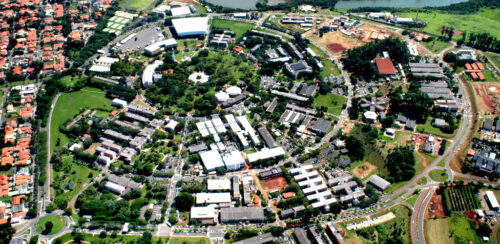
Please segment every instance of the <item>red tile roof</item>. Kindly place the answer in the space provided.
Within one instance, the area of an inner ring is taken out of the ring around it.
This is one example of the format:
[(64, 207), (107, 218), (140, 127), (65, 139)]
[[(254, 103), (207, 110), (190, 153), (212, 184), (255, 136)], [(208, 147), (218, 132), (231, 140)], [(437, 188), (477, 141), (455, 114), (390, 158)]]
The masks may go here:
[(389, 58), (376, 58), (376, 63), (379, 73), (383, 75), (395, 75), (396, 73), (396, 71), (392, 62)]

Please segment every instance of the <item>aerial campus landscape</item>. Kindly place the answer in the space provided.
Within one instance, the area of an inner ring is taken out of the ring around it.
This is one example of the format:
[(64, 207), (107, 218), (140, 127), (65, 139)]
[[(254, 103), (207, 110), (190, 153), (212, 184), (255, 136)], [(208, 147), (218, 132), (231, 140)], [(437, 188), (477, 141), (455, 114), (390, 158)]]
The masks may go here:
[(500, 0), (107, 0), (75, 1), (0, 0), (0, 243), (163, 243), (182, 244), (235, 243), (242, 244), (275, 243), (299, 244), (358, 243), (500, 243)]

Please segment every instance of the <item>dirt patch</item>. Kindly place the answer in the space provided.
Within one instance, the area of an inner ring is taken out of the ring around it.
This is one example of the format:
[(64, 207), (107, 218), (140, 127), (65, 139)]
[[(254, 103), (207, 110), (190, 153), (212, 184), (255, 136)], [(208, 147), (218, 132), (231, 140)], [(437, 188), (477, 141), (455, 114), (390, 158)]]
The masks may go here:
[(283, 189), (289, 185), (289, 184), (286, 179), (282, 176), (277, 176), (279, 177), (274, 177), (269, 179), (263, 180), (262, 179), (263, 184), (265, 187), (269, 192), (282, 190)]
[(364, 163), (358, 166), (353, 170), (353, 174), (357, 177), (359, 178), (363, 178), (367, 176), (373, 171), (377, 168), (373, 165), (367, 162)]
[(474, 89), (474, 92), (476, 96), (476, 101), (480, 112), (485, 113), (500, 114), (500, 82), (489, 82), (485, 83), (471, 83)]
[(444, 213), (444, 209), (442, 199), (442, 195), (438, 194), (435, 192), (431, 199), (429, 206), (428, 212), (428, 217), (430, 218), (435, 217), (442, 218), (446, 217)]
[(336, 43), (332, 43), (328, 45), (328, 48), (335, 53), (339, 53), (344, 51), (346, 49), (340, 44)]
[(475, 211), (464, 211), (464, 214), (470, 219), (474, 221), (478, 224), (479, 224), (479, 219), (478, 219)]

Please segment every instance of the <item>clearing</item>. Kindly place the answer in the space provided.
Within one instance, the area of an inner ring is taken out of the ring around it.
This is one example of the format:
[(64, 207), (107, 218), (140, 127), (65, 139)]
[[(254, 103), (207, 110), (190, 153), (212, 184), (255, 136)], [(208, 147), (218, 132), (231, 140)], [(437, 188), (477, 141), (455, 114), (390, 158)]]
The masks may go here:
[[(118, 235), (114, 238), (111, 237), (109, 233), (106, 237), (100, 239), (99, 234), (92, 235), (92, 234), (79, 233), (80, 237), (81, 236), (84, 242), (91, 243), (134, 243), (143, 237), (142, 236), (132, 235)], [(72, 242), (76, 238), (71, 233), (67, 233), (56, 239), (61, 241), (61, 243), (65, 243)], [(168, 237), (162, 237), (161, 239), (164, 243), (168, 243), (169, 239)], [(155, 242), (159, 241), (157, 237), (153, 236), (152, 240)], [(186, 242), (189, 243), (197, 243), (195, 242)], [(181, 238), (179, 237), (173, 237), (176, 238)], [(196, 239), (195, 237), (191, 239)], [(187, 239), (189, 238), (184, 238)]]
[(417, 125), (417, 130), (419, 133), (426, 134), (430, 134), (441, 137), (449, 139), (452, 139), (455, 135), (457, 130), (450, 134), (451, 133), (445, 133), (440, 130), (442, 129), (432, 126), (432, 124), (433, 120), (435, 119), (429, 116), (426, 120), (426, 123)]
[(36, 225), (36, 231), (41, 234), (44, 232), (45, 227), (45, 223), (50, 222), (48, 221), (52, 222), (53, 226), (52, 230), (46, 235), (52, 235), (59, 232), (63, 229), (65, 225), (65, 221), (64, 218), (58, 215), (47, 215), (38, 221)]
[(487, 52), (483, 52), (483, 53), (496, 67), (500, 69), (500, 55), (498, 54)]
[(226, 30), (230, 30), (235, 33), (235, 40), (238, 40), (241, 36), (242, 38), (243, 34), (250, 30), (254, 28), (254, 25), (249, 23), (236, 21), (220, 19), (214, 19), (212, 27), (220, 28)]
[(427, 42), (421, 41), (423, 42), (419, 42), (430, 51), (433, 53), (437, 54), (439, 53), (446, 48), (451, 47), (452, 45), (452, 43), (439, 40), (432, 40), (434, 41)]
[(54, 190), (54, 199), (59, 200), (69, 201), (82, 189), (84, 184), (88, 184), (93, 178), (99, 174), (99, 171), (89, 168), (83, 165), (77, 163), (73, 160), (73, 156), (63, 156), (62, 165), (59, 171), (53, 170), (53, 181), (52, 186)]
[(336, 115), (340, 115), (343, 107), (346, 102), (346, 98), (342, 96), (331, 94), (326, 94), (324, 95), (320, 94), (314, 98), (313, 107), (319, 107), (324, 106), (328, 108), (327, 112)]
[[(423, 28), (423, 31), (439, 36), (441, 35), (441, 26), (449, 26), (453, 27), (457, 30), (464, 32), (465, 31), (469, 33), (488, 33), (497, 38), (500, 38), (500, 20), (499, 16), (500, 14), (500, 9), (490, 9), (484, 8), (476, 13), (470, 15), (452, 14), (443, 12), (436, 10), (430, 10), (425, 12), (418, 12), (418, 20), (426, 21), (429, 24)], [(396, 13), (398, 16), (416, 18), (417, 13), (409, 11), (409, 12)], [(453, 37), (457, 40), (461, 38), (460, 36)]]
[[(50, 146), (51, 154), (57, 149), (59, 149), (69, 142), (67, 136), (59, 131), (59, 127), (86, 109), (94, 109), (109, 112), (113, 110), (110, 99), (106, 98), (106, 92), (96, 88), (85, 87), (78, 91), (67, 93), (63, 93), (59, 98), (54, 109), (50, 127), (51, 137)], [(60, 143), (57, 143), (58, 139)]]
[(462, 214), (453, 213), (451, 217), (447, 218), (434, 219), (430, 219), (426, 220), (425, 226), (426, 240), (430, 243), (442, 244), (451, 243), (466, 243), (470, 242), (475, 243), (483, 243), (479, 236), (477, 236), (475, 229), (470, 224), (470, 222), (466, 216)]
[(473, 82), (470, 83), (473, 88), (479, 112), (483, 113), (487, 113), (498, 114), (498, 111), (500, 111), (500, 82), (489, 82), (487, 83)]
[(127, 6), (126, 8), (130, 10), (137, 11), (141, 11), (145, 9), (155, 1), (153, 0), (132, 0)]
[(210, 239), (205, 237), (171, 237), (169, 242), (167, 243), (170, 244), (208, 244), (210, 243)]
[(322, 63), (324, 67), (323, 71), (319, 72), (322, 77), (329, 77), (330, 75), (334, 75), (336, 76), (341, 74), (340, 70), (334, 62), (330, 60), (323, 60)]
[(439, 169), (435, 169), (429, 172), (429, 176), (432, 180), (442, 182), (447, 181), (448, 177), (446, 170)]

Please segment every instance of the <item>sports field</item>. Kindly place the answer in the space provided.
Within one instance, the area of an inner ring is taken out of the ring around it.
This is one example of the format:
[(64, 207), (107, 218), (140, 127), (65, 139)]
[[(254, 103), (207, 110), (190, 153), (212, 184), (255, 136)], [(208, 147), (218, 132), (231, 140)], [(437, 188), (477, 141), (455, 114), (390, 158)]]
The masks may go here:
[(153, 0), (133, 0), (127, 5), (127, 9), (133, 10), (136, 11), (141, 11), (145, 9), (155, 1)]
[[(485, 32), (490, 34), (497, 38), (500, 38), (500, 17), (500, 9), (488, 9), (484, 8), (476, 13), (469, 15), (450, 14), (435, 10), (424, 13), (422, 12), (418, 13), (418, 20), (426, 21), (429, 24), (422, 30), (435, 35), (441, 35), (440, 31), (442, 26), (450, 26), (460, 31), (465, 31), (469, 33), (475, 32), (476, 33), (480, 33)], [(410, 17), (416, 20), (417, 12), (409, 12), (395, 13), (402, 17)], [(461, 38), (458, 35), (456, 39)]]
[(324, 106), (328, 108), (327, 112), (336, 115), (340, 115), (343, 106), (346, 102), (346, 98), (342, 96), (331, 94), (327, 94), (323, 95), (319, 95), (315, 98), (313, 103), (313, 107), (319, 107)]
[[(50, 127), (51, 134), (50, 141), (51, 146), (50, 149), (52, 154), (55, 149), (60, 148), (69, 142), (69, 139), (64, 134), (59, 131), (59, 127), (86, 109), (95, 109), (105, 111), (110, 111), (114, 108), (111, 105), (111, 100), (105, 97), (106, 92), (96, 88), (85, 87), (78, 91), (69, 93), (63, 93), (59, 98), (54, 109)], [(59, 144), (57, 142), (59, 138)]]
[(235, 33), (235, 40), (237, 40), (245, 33), (249, 30), (253, 29), (254, 28), (253, 24), (243, 22), (228, 20), (219, 19), (215, 19), (213, 22), (213, 27), (217, 27), (226, 30), (230, 30)]

